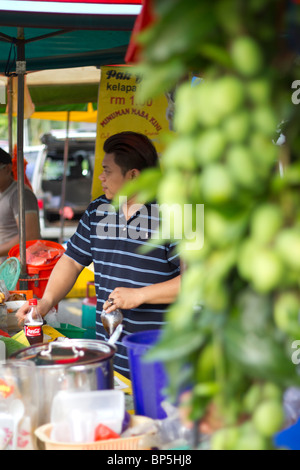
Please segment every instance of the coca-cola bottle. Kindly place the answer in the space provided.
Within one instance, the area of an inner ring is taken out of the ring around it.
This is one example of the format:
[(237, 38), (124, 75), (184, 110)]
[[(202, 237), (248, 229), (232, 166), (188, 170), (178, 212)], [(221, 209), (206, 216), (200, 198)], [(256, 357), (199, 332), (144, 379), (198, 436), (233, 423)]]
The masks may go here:
[(38, 311), (37, 306), (37, 299), (30, 299), (29, 302), (30, 309), (25, 318), (24, 325), (24, 329), (25, 335), (30, 345), (32, 345), (43, 342), (43, 328), (42, 330), (43, 323), (43, 319)]

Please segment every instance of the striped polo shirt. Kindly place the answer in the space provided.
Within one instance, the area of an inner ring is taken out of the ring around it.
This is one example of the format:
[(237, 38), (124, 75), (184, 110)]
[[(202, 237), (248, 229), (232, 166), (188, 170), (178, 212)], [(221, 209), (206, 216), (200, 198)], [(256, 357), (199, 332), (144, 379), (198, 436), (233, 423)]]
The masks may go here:
[[(96, 335), (99, 340), (107, 340), (107, 335), (101, 323), (101, 313), (104, 303), (114, 289), (118, 287), (137, 288), (167, 281), (179, 275), (180, 271), (180, 262), (175, 244), (156, 244), (154, 235), (157, 231), (159, 224), (159, 214), (157, 206), (153, 204), (142, 206), (127, 222), (122, 210), (118, 211), (113, 207), (105, 196), (101, 196), (91, 202), (80, 221), (77, 230), (68, 243), (65, 254), (84, 266), (94, 263), (95, 285), (97, 298), (96, 319)], [(124, 318), (122, 336), (116, 344), (117, 350), (114, 361), (114, 369), (126, 377), (130, 377), (128, 360), (126, 347), (122, 343), (122, 338), (126, 335), (140, 331), (158, 329), (165, 323), (164, 314), (169, 305), (163, 304), (142, 304), (137, 308), (122, 311)], [(150, 250), (143, 250), (151, 237), (153, 238)]]

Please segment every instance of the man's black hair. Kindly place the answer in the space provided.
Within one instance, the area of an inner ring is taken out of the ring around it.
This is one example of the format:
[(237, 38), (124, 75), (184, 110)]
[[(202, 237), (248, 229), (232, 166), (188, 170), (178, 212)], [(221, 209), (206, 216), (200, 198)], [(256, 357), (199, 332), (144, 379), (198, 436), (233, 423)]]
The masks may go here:
[(115, 162), (121, 169), (123, 176), (131, 169), (137, 169), (141, 171), (146, 168), (158, 166), (158, 155), (155, 147), (149, 138), (143, 134), (131, 131), (125, 131), (120, 133), (113, 135), (106, 140), (103, 147), (105, 153), (114, 154)]
[(1, 148), (0, 149), (0, 164), (12, 164), (12, 159), (10, 155), (5, 151)]

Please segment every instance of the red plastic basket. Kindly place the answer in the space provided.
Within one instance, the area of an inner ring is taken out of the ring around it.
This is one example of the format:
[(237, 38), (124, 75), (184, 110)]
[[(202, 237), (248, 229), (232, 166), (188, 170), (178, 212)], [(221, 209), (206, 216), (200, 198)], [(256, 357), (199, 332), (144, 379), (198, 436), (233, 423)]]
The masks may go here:
[[(28, 283), (28, 290), (32, 290), (35, 297), (40, 298), (43, 296), (46, 287), (50, 276), (54, 267), (59, 259), (60, 258), (56, 258), (45, 265), (39, 266), (31, 265), (26, 263), (26, 268), (29, 278), (23, 280)], [(44, 240), (32, 240), (26, 242), (26, 249), (31, 246), (38, 242), (41, 242), (50, 247), (57, 248), (64, 250), (64, 248), (58, 243), (52, 241)], [(11, 248), (8, 254), (9, 257), (15, 257), (19, 259), (20, 253), (19, 244)], [(18, 283), (15, 289), (19, 289), (19, 281)], [(21, 282), (23, 279), (19, 279)]]

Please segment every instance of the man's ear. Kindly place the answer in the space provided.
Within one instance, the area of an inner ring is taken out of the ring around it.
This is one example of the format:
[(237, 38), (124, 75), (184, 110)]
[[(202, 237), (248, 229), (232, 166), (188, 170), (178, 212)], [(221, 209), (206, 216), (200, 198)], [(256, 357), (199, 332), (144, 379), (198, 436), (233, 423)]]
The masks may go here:
[(131, 172), (131, 179), (133, 179), (137, 177), (140, 173), (141, 172), (137, 169), (132, 169)]

